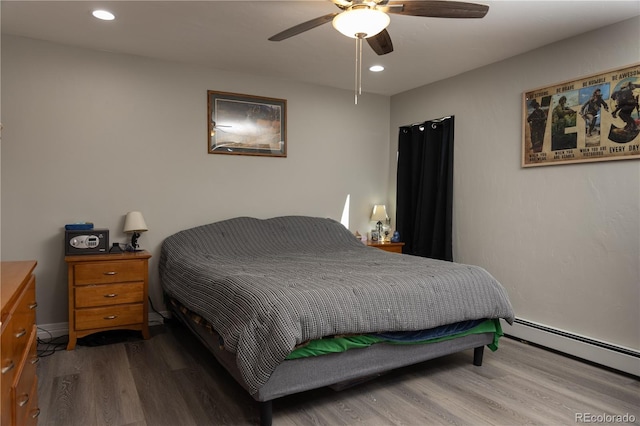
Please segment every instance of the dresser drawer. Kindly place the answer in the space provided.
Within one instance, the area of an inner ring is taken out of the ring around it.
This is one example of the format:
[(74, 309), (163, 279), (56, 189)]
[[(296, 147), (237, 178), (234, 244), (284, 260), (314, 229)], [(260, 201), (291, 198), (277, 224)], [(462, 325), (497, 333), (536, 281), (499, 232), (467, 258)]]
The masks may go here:
[[(9, 330), (5, 328), (2, 333), (0, 346), (1, 350), (0, 366), (1, 370), (0, 381), (0, 400), (2, 409), (0, 409), (0, 423), (2, 426), (11, 424), (11, 408), (12, 404), (11, 389), (18, 366), (19, 362), (20, 354), (15, 352), (15, 349), (12, 344), (13, 338)], [(10, 324), (2, 324), (4, 326)]]
[(144, 279), (145, 269), (146, 265), (142, 262), (136, 261), (129, 261), (117, 262), (112, 262), (88, 263), (78, 264), (74, 266), (75, 285), (99, 284), (132, 281), (139, 281)]
[(80, 308), (95, 307), (120, 304), (142, 302), (144, 301), (144, 281), (134, 282), (122, 284), (114, 284), (92, 285), (80, 286), (75, 289), (75, 304), (76, 308)]
[(2, 325), (4, 326), (0, 340), (0, 348), (2, 349), (0, 361), (1, 378), (3, 386), (2, 387), (2, 395), (5, 395), (11, 385), (19, 360), (20, 352), (16, 350), (16, 347), (13, 328), (13, 317), (7, 322)]
[(40, 413), (40, 410), (38, 406), (37, 391), (37, 385), (38, 381), (36, 376), (34, 376), (34, 381), (30, 393), (29, 392), (30, 397), (26, 404), (22, 406), (17, 407), (16, 412), (16, 425), (25, 426), (36, 426), (38, 423), (38, 417)]
[(37, 329), (35, 326), (30, 330), (29, 337), (29, 346), (22, 359), (12, 388), (12, 393), (15, 413), (16, 425), (28, 425), (37, 423), (38, 406), (37, 401), (37, 390), (36, 367), (38, 359), (36, 352), (37, 344)]
[(20, 311), (25, 313), (28, 328), (36, 324), (36, 312), (37, 304), (36, 299), (35, 276), (32, 276), (29, 283), (23, 299), (21, 303), (18, 308)]
[(1, 342), (2, 346), (2, 358), (0, 361), (0, 367), (6, 374), (13, 368), (17, 368), (20, 359), (27, 346), (31, 331), (35, 324), (35, 309), (37, 305), (35, 302), (35, 277), (31, 276), (28, 284), (22, 295), (17, 301), (15, 310), (8, 320), (3, 326), (2, 338)]
[(36, 301), (35, 276), (33, 272), (37, 264), (37, 261), (3, 261), (0, 268), (1, 313), (0, 360), (0, 426), (19, 425), (36, 425), (39, 412), (37, 405), (37, 381), (36, 372), (37, 352)]
[(77, 330), (85, 330), (116, 327), (120, 326), (143, 323), (144, 318), (143, 313), (143, 303), (137, 304), (112, 306), (96, 308), (76, 309), (75, 314), (75, 325)]
[(26, 330), (27, 334), (36, 322), (36, 310), (37, 304), (36, 299), (35, 280), (35, 276), (31, 276), (28, 284), (22, 297), (18, 303), (15, 314), (16, 323), (19, 330), (15, 330), (17, 334), (22, 330)]

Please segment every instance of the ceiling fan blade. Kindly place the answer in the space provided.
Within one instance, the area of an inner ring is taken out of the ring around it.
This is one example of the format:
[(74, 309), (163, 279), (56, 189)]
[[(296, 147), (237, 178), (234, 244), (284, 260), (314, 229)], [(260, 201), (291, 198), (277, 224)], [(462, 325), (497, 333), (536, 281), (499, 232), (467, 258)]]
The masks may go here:
[(353, 4), (352, 0), (328, 0), (333, 3), (340, 8), (343, 9), (347, 8)]
[(489, 10), (489, 6), (481, 4), (455, 1), (425, 1), (389, 1), (386, 5), (377, 7), (377, 9), (389, 13), (426, 17), (449, 18), (483, 18)]
[(333, 19), (339, 13), (331, 13), (305, 22), (297, 25), (281, 32), (269, 38), (268, 40), (273, 41), (281, 41), (304, 32), (312, 29), (316, 27), (332, 21)]
[(386, 29), (381, 32), (375, 36), (367, 38), (366, 39), (369, 45), (377, 55), (384, 55), (393, 52), (393, 47), (391, 39)]

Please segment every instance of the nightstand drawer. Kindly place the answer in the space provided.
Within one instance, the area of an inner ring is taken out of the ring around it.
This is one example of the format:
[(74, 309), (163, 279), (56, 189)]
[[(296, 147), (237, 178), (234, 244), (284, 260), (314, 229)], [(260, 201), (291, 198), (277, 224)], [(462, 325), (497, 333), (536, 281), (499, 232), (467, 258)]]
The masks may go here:
[(120, 282), (135, 281), (143, 280), (146, 266), (143, 262), (133, 261), (124, 261), (122, 262), (107, 262), (79, 264), (74, 266), (75, 281), (75, 285), (99, 284)]
[(75, 304), (76, 308), (98, 307), (100, 306), (124, 304), (129, 303), (144, 302), (144, 281), (121, 284), (87, 285), (75, 288)]
[(377, 248), (389, 252), (403, 254), (403, 246), (406, 244), (402, 242), (387, 242), (367, 241), (367, 246)]
[(113, 306), (97, 308), (79, 309), (75, 310), (75, 322), (77, 330), (84, 330), (117, 327), (132, 324), (138, 324), (143, 323), (143, 304), (139, 303), (137, 304)]

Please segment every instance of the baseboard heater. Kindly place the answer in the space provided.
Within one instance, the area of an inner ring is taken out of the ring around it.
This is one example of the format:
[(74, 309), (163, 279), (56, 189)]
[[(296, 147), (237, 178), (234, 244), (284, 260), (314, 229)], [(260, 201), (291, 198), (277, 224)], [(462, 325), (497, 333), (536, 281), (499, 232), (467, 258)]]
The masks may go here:
[(636, 376), (640, 376), (640, 351), (591, 338), (516, 317), (513, 326), (503, 323), (503, 330), (506, 336), (514, 337), (526, 341), (616, 370)]

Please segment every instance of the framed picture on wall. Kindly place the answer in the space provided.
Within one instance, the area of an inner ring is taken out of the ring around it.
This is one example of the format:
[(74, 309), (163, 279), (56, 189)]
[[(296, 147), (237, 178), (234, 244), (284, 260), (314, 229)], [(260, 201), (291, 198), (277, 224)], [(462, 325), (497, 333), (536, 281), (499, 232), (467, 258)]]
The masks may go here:
[(286, 135), (286, 100), (248, 95), (213, 91), (207, 91), (208, 142), (208, 150), (209, 154), (246, 155), (280, 157), (286, 157), (287, 152)]
[(522, 110), (523, 114), (522, 167), (613, 160), (640, 159), (640, 63), (528, 91), (523, 94)]

